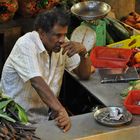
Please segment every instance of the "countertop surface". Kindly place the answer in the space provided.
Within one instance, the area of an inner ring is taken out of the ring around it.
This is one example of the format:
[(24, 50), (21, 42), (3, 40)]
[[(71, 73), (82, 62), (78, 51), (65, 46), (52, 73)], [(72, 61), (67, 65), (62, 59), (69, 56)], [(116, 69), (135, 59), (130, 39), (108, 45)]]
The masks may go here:
[(85, 87), (88, 91), (96, 97), (106, 106), (122, 106), (123, 102), (123, 101), (120, 95), (121, 92), (128, 87), (128, 83), (106, 83), (102, 84), (100, 81), (100, 77), (98, 73), (98, 71), (95, 72), (97, 73), (93, 73), (88, 81), (80, 81), (79, 79), (80, 84)]
[(37, 136), (38, 136), (42, 139), (40, 140), (74, 140), (74, 139), (88, 136), (92, 135), (96, 135), (102, 133), (110, 132), (111, 131), (123, 129), (129, 127), (135, 126), (139, 126), (140, 124), (140, 116), (133, 116), (133, 120), (132, 121), (129, 125), (125, 125), (117, 127), (112, 127), (104, 126), (96, 122), (94, 118), (93, 117), (93, 113), (86, 113), (88, 114), (79, 115), (71, 117), (72, 125), (72, 127), (68, 132), (64, 133), (56, 126), (55, 127), (54, 121), (47, 122), (42, 122), (42, 123), (38, 125), (36, 132)]
[[(36, 131), (36, 135), (40, 137), (43, 140), (73, 140), (73, 139), (87, 136), (91, 135), (95, 135), (101, 133), (109, 132), (114, 130), (123, 129), (123, 128), (135, 126), (140, 125), (140, 116), (138, 115), (133, 116), (133, 119), (131, 123), (129, 124), (117, 127), (112, 127), (104, 126), (96, 122), (93, 116), (93, 115), (92, 111), (91, 113), (88, 113), (71, 117), (72, 125), (72, 126), (71, 130), (65, 133), (64, 133), (56, 126), (54, 121), (47, 121), (47, 120), (39, 124), (38, 125)], [(92, 94), (101, 101), (104, 105), (109, 106), (123, 106), (123, 101), (120, 96), (120, 94), (124, 89), (128, 87), (128, 83), (113, 83), (101, 84), (100, 82), (100, 78), (98, 74), (98, 72), (97, 72), (93, 74), (92, 75), (89, 81), (81, 81), (76, 78), (82, 86), (83, 86)]]

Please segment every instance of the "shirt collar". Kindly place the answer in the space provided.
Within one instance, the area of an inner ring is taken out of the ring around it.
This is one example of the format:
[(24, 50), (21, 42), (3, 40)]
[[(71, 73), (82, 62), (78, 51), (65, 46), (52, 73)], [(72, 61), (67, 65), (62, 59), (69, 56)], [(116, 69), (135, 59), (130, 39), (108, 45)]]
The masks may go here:
[(46, 50), (41, 40), (38, 32), (36, 31), (32, 31), (33, 39), (38, 48), (39, 52), (41, 53), (45, 51), (46, 51)]
[[(37, 46), (37, 47), (39, 51), (39, 53), (41, 53), (46, 52), (48, 56), (48, 53), (45, 48), (41, 40), (38, 32), (36, 31), (32, 31), (32, 35), (34, 35), (32, 37), (34, 38), (32, 38)], [(55, 53), (55, 55), (59, 55), (59, 53), (63, 53), (62, 52), (62, 48), (61, 51), (58, 53)], [(52, 54), (54, 53), (53, 51)]]

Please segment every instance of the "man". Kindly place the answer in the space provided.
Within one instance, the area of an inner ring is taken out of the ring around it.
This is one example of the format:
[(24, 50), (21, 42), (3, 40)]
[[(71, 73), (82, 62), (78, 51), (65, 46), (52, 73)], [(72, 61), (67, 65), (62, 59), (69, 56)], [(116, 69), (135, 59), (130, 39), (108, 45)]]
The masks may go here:
[(3, 69), (1, 82), (2, 82), (3, 91), (10, 96), (25, 109), (29, 117), (29, 121), (32, 123), (36, 123), (44, 119), (48, 114), (48, 107), (52, 109), (55, 115), (55, 120), (57, 124), (64, 132), (69, 130), (71, 126), (70, 119), (66, 111), (57, 98), (61, 87), (63, 74), (65, 68), (72, 71), (76, 74), (82, 79), (88, 79), (90, 75), (91, 71), (91, 64), (90, 60), (87, 56), (87, 52), (85, 48), (82, 44), (76, 42), (66, 41), (65, 36), (66, 38), (70, 16), (69, 18), (69, 14), (64, 11), (54, 8), (47, 12), (41, 14), (36, 18), (34, 27), (34, 31), (27, 33), (18, 39), (13, 48), (5, 64)]

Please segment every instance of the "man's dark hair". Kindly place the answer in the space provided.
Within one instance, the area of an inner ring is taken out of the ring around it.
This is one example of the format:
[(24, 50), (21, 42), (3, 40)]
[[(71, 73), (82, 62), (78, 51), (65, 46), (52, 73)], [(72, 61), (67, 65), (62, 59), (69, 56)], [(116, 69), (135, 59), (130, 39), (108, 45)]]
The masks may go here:
[(57, 24), (61, 26), (68, 26), (70, 21), (70, 14), (66, 11), (63, 9), (57, 8), (55, 7), (50, 10), (44, 12), (38, 15), (34, 23), (34, 29), (37, 30), (41, 28), (43, 30), (47, 33), (48, 32)]

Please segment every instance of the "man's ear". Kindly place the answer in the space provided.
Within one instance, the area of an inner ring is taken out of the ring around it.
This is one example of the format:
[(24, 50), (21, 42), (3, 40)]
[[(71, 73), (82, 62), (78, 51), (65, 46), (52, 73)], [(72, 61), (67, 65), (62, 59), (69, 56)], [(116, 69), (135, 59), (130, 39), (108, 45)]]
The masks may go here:
[(45, 32), (40, 28), (39, 30), (38, 28), (38, 32), (39, 34), (41, 39), (43, 40), (45, 36), (45, 39), (47, 37)]
[(38, 32), (40, 35), (44, 35), (46, 33), (40, 28), (39, 27)]

